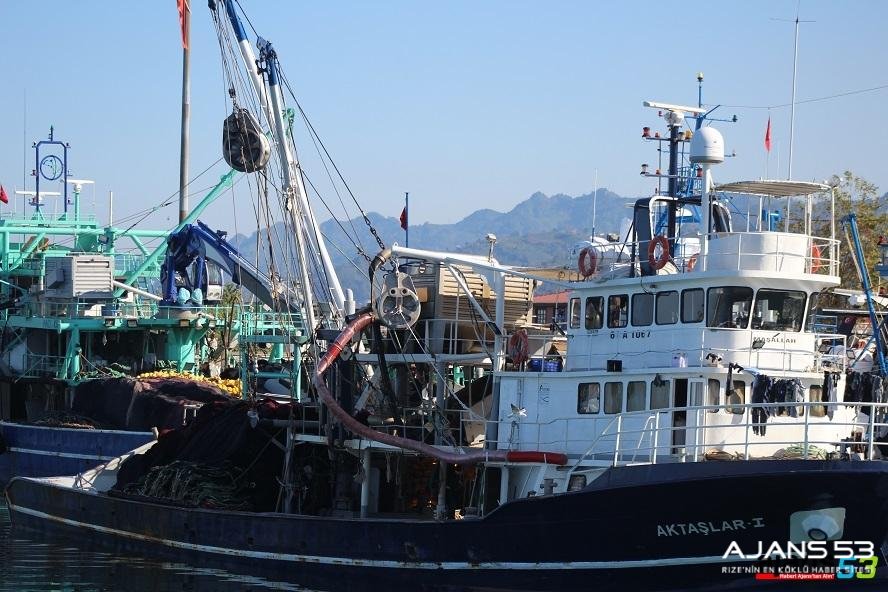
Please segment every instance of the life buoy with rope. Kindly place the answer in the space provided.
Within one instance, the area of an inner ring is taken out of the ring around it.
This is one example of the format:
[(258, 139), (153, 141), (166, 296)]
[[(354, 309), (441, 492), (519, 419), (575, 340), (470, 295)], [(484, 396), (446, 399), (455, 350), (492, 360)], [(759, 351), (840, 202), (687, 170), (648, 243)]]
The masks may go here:
[(822, 264), (821, 257), (821, 253), (820, 249), (816, 244), (812, 244), (811, 251), (811, 272), (814, 273), (818, 272), (821, 268)]
[(597, 272), (598, 262), (598, 254), (596, 249), (593, 246), (583, 247), (579, 254), (578, 261), (578, 269), (580, 274), (585, 278), (592, 276)]
[(663, 236), (656, 236), (649, 242), (648, 251), (648, 262), (652, 269), (656, 271), (662, 269), (670, 259), (669, 246), (668, 240)]
[(698, 260), (698, 254), (696, 253), (691, 256), (687, 262), (686, 267), (686, 271), (689, 272), (695, 271), (694, 270)]
[(515, 364), (520, 364), (526, 361), (529, 357), (529, 343), (528, 334), (526, 330), (522, 328), (513, 333), (509, 339), (507, 349), (507, 354)]

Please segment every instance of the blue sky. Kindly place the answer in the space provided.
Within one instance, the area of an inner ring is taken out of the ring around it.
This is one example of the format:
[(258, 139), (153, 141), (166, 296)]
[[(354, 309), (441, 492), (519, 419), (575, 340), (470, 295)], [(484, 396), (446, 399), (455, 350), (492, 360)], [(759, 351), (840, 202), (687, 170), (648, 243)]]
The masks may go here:
[[(656, 153), (638, 138), (644, 124), (662, 130), (662, 121), (640, 104), (646, 99), (696, 104), (696, 71), (705, 72), (704, 102), (763, 107), (790, 102), (794, 25), (771, 19), (795, 17), (796, 1), (715, 2), (706, 10), (688, 3), (471, 1), (429, 2), (303, 2), (240, 0), (260, 34), (275, 43), (285, 71), (303, 105), (364, 207), (395, 217), (400, 212), (404, 191), (411, 191), (411, 222), (454, 222), (482, 206), (506, 211), (535, 191), (576, 195), (592, 191), (596, 169), (600, 185), (624, 195), (650, 194), (654, 184), (638, 176), (640, 162), (656, 163)], [(58, 136), (70, 142), (73, 176), (97, 180), (85, 197), (86, 210), (106, 220), (108, 190), (115, 192), (115, 219), (157, 203), (176, 191), (178, 180), (181, 48), (174, 0), (53, 2), (1, 1), (0, 181), (8, 191), (23, 184), (23, 130), (29, 171), (32, 167), (31, 141), (44, 137), (52, 123)], [(801, 1), (802, 24), (797, 98), (808, 99), (888, 84), (887, 3), (878, 1), (831, 2)], [(884, 167), (887, 89), (797, 106), (793, 177), (820, 180), (848, 168), (888, 190), (888, 167)], [(205, 1), (192, 1), (192, 176), (220, 156), (221, 122), (229, 111), (215, 35)], [(720, 125), (728, 149), (738, 154), (715, 172), (719, 181), (764, 176), (766, 109), (722, 108), (722, 115), (738, 114), (740, 123)], [(243, 231), (251, 226), (242, 189), (203, 216), (212, 226)], [(774, 142), (769, 171), (785, 176), (789, 129), (789, 108), (771, 109)], [(320, 179), (312, 146), (303, 133), (299, 150), (308, 173)], [(148, 220), (161, 227), (175, 223), (175, 205)], [(193, 184), (196, 189), (208, 188), (224, 169), (219, 166)], [(27, 129), (23, 129), (23, 106), (27, 94)]]

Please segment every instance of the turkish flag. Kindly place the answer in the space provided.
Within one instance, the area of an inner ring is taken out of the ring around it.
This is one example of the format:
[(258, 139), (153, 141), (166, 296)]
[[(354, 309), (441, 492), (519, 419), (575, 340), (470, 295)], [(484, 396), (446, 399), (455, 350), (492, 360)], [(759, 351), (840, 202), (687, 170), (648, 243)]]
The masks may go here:
[(5, 190), (6, 189), (1, 186), (0, 187), (0, 202), (5, 203), (3, 204), (8, 204), (9, 202), (8, 196)]
[(408, 228), (408, 216), (407, 207), (405, 206), (400, 215), (400, 225), (402, 229), (407, 230)]
[(190, 8), (188, 4), (188, 0), (177, 0), (177, 6), (179, 14), (180, 26), (181, 26), (182, 42), (183, 49), (188, 49), (188, 44), (189, 42), (187, 32), (187, 23), (186, 19), (190, 19)]
[(768, 119), (766, 131), (764, 139), (764, 143), (766, 151), (770, 152), (771, 148), (771, 122), (770, 117)]

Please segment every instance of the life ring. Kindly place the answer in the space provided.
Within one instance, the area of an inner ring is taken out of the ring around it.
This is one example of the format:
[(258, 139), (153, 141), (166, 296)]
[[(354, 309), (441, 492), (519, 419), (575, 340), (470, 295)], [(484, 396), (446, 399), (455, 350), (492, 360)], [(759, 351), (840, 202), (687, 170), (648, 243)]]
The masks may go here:
[(687, 262), (686, 267), (686, 271), (689, 272), (695, 271), (694, 270), (698, 260), (698, 254), (696, 253), (691, 256)]
[(578, 261), (578, 269), (581, 275), (585, 278), (592, 276), (597, 272), (598, 260), (598, 255), (597, 250), (590, 246), (589, 246), (582, 249), (579, 254)]
[(511, 335), (508, 342), (507, 353), (515, 364), (520, 364), (526, 361), (529, 357), (529, 341), (526, 329), (520, 329)]
[(812, 243), (811, 252), (811, 273), (815, 273), (819, 271), (822, 265), (820, 248), (816, 245)]
[[(648, 251), (648, 261), (652, 269), (656, 271), (662, 269), (669, 260), (670, 256), (669, 249), (669, 243), (665, 236), (656, 236), (649, 242)], [(658, 245), (660, 249), (660, 253), (657, 257), (657, 249)]]

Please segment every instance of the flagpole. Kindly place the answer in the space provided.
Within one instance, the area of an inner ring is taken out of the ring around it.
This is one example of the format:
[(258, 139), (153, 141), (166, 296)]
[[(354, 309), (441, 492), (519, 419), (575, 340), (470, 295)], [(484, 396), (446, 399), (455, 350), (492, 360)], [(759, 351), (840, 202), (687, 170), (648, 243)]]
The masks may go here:
[(409, 192), (405, 192), (405, 211), (407, 212), (405, 228), (404, 227), (405, 233), (405, 247), (409, 247)]
[(182, 85), (181, 143), (180, 148), (180, 172), (179, 195), (179, 222), (182, 223), (189, 214), (189, 205), (187, 193), (187, 186), (189, 182), (189, 149), (190, 139), (189, 135), (190, 107), (190, 8), (188, 0), (180, 0), (182, 24), (183, 50)]

